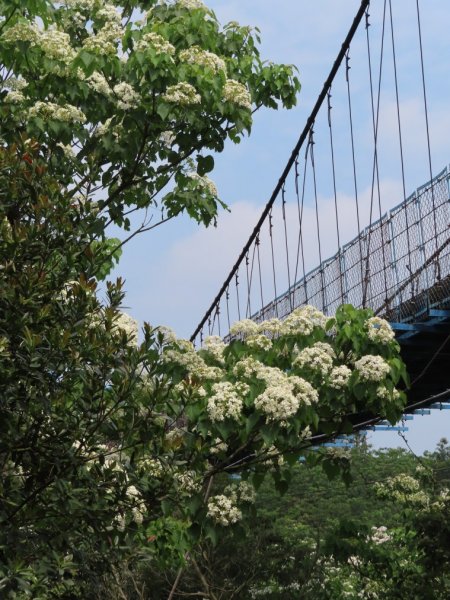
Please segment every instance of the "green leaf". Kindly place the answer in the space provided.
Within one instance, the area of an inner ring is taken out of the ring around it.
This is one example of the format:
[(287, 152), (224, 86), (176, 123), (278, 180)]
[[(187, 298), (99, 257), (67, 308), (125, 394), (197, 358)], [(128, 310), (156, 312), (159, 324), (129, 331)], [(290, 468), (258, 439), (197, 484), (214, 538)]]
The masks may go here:
[(209, 155), (204, 157), (198, 154), (197, 159), (197, 171), (200, 176), (202, 176), (210, 172), (214, 169), (214, 160), (213, 156)]
[(219, 538), (217, 530), (211, 525), (207, 525), (206, 528), (206, 538), (211, 540), (213, 546), (216, 546), (219, 540)]
[(96, 56), (92, 54), (85, 50), (81, 50), (77, 57), (88, 70), (89, 68), (95, 60)]
[(248, 434), (253, 430), (255, 426), (260, 420), (260, 416), (258, 413), (254, 412), (247, 418), (245, 426), (246, 433)]
[(157, 112), (163, 121), (166, 120), (167, 116), (168, 116), (171, 110), (171, 106), (167, 104), (161, 103), (160, 103), (157, 108)]

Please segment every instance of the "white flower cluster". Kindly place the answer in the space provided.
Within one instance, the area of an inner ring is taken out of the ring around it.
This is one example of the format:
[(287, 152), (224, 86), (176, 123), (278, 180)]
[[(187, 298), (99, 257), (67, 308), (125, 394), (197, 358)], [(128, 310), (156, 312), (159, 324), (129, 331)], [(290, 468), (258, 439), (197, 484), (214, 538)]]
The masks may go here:
[(124, 31), (120, 23), (113, 21), (107, 21), (101, 29), (96, 33), (86, 38), (83, 42), (84, 49), (103, 55), (115, 55), (117, 50), (117, 46), (123, 35)]
[(64, 0), (64, 5), (68, 8), (79, 10), (93, 11), (95, 7), (99, 4), (99, 0)]
[(411, 476), (406, 474), (401, 474), (394, 477), (389, 478), (383, 483), (376, 483), (375, 488), (377, 495), (384, 498), (392, 499), (400, 503), (418, 505), (423, 507), (429, 504), (429, 497), (424, 491), (420, 489), (420, 484), (418, 480)]
[(328, 319), (323, 313), (314, 307), (309, 305), (305, 305), (294, 310), (282, 321), (276, 318), (271, 319), (257, 324), (253, 321), (249, 319), (244, 319), (233, 324), (230, 330), (230, 336), (242, 336), (244, 339), (259, 334), (263, 334), (273, 338), (282, 335), (310, 335), (316, 327), (324, 329)]
[(337, 389), (341, 389), (347, 386), (352, 373), (350, 369), (345, 365), (341, 365), (333, 368), (330, 373), (330, 380), (329, 384), (331, 388)]
[(37, 46), (41, 33), (37, 25), (28, 21), (19, 21), (12, 26), (6, 29), (4, 33), (0, 36), (2, 40), (7, 43), (13, 44), (17, 42), (29, 42), (31, 46)]
[(18, 41), (25, 41), (29, 42), (31, 46), (39, 47), (45, 56), (50, 59), (68, 65), (76, 58), (76, 50), (72, 47), (69, 34), (54, 28), (45, 30), (41, 30), (36, 23), (21, 21), (6, 30), (2, 37), (3, 41), (7, 43), (14, 43)]
[(308, 336), (313, 332), (314, 328), (314, 324), (308, 317), (301, 308), (300, 309), (296, 309), (282, 322), (281, 327), (281, 334), (288, 335), (303, 335)]
[(28, 86), (28, 82), (23, 78), (22, 77), (18, 78), (14, 77), (11, 77), (4, 82), (5, 85), (12, 90), (16, 90), (21, 91), (26, 87)]
[(174, 133), (170, 131), (165, 131), (160, 134), (159, 139), (164, 146), (169, 149), (172, 147), (175, 141), (176, 137)]
[(204, 341), (204, 348), (217, 360), (221, 362), (223, 359), (223, 353), (226, 347), (226, 345), (220, 336), (208, 336)]
[(40, 117), (46, 119), (56, 120), (68, 123), (86, 123), (86, 117), (82, 111), (70, 104), (60, 105), (50, 102), (37, 101), (29, 110), (29, 117)]
[(189, 106), (201, 103), (201, 97), (193, 86), (186, 82), (180, 82), (176, 84), (168, 87), (166, 91), (162, 96), (162, 99), (166, 102), (180, 105), (181, 106)]
[(125, 82), (122, 82), (114, 86), (113, 90), (118, 99), (117, 105), (120, 109), (127, 110), (134, 108), (139, 104), (140, 100), (139, 94), (135, 91), (131, 85)]
[(212, 52), (202, 50), (199, 46), (192, 46), (184, 50), (179, 53), (179, 60), (188, 64), (200, 66), (200, 67), (209, 69), (215, 73), (221, 71), (226, 72), (226, 66), (224, 60)]
[[(293, 392), (296, 397), (301, 405), (309, 406), (318, 402), (319, 396), (317, 390), (307, 381), (300, 377), (294, 376), (289, 376), (288, 379), (290, 385), (292, 386)], [(309, 430), (305, 433), (309, 434)]]
[(212, 444), (211, 448), (210, 449), (211, 454), (219, 454), (228, 450), (228, 445), (219, 438), (216, 438)]
[(253, 321), (249, 319), (244, 319), (234, 323), (231, 327), (229, 332), (231, 336), (242, 336), (244, 339), (252, 335), (257, 335), (259, 331), (258, 325)]
[(450, 501), (450, 493), (449, 489), (445, 487), (440, 492), (436, 500), (432, 502), (424, 508), (434, 511), (438, 511), (440, 512), (448, 510)]
[(112, 22), (120, 24), (121, 22), (121, 15), (120, 13), (113, 4), (109, 3), (104, 4), (100, 3), (101, 7), (96, 13), (95, 17), (106, 22)]
[(278, 377), (271, 383), (267, 387), (265, 391), (256, 398), (254, 404), (257, 409), (265, 413), (267, 421), (279, 421), (283, 422), (294, 415), (302, 404), (307, 405), (317, 402), (318, 398), (317, 391), (306, 381), (300, 377), (292, 376), (293, 377), (284, 376), (284, 380)]
[(395, 334), (390, 325), (386, 320), (378, 317), (371, 317), (366, 322), (366, 326), (368, 333), (368, 337), (371, 341), (378, 342), (383, 344), (387, 344), (395, 338)]
[(164, 439), (168, 446), (173, 447), (178, 447), (183, 444), (184, 435), (184, 431), (174, 425), (172, 429), (171, 429), (165, 434)]
[(282, 323), (278, 318), (274, 318), (261, 322), (258, 326), (258, 332), (262, 334), (268, 335), (272, 337), (275, 337), (281, 333), (282, 327)]
[(394, 388), (392, 392), (385, 386), (384, 387), (383, 385), (378, 387), (376, 392), (378, 398), (388, 400), (394, 400), (398, 399), (400, 395), (399, 391)]
[(283, 466), (284, 462), (284, 458), (278, 449), (273, 445), (268, 448), (263, 447), (262, 452), (265, 459), (264, 462), (271, 463), (273, 467), (274, 465)]
[(414, 493), (420, 489), (420, 484), (418, 480), (411, 476), (406, 474), (401, 474), (394, 477), (388, 478), (388, 479), (385, 485), (391, 489), (396, 489), (405, 493)]
[(190, 10), (200, 9), (204, 9), (206, 8), (204, 4), (201, 0), (176, 0), (176, 4), (181, 7)]
[(115, 326), (127, 335), (131, 342), (137, 344), (138, 338), (138, 322), (128, 314), (122, 312), (119, 315), (115, 323)]
[(222, 378), (223, 372), (219, 367), (209, 367), (206, 363), (194, 350), (186, 352), (181, 352), (174, 350), (166, 350), (163, 355), (163, 359), (166, 363), (173, 362), (178, 364), (186, 369), (190, 375), (194, 376), (197, 379), (218, 380)]
[(102, 137), (108, 134), (112, 134), (116, 140), (118, 140), (123, 130), (122, 124), (118, 123), (112, 127), (111, 124), (113, 120), (113, 117), (109, 117), (104, 123), (100, 123), (97, 127), (94, 133), (94, 137)]
[(272, 346), (272, 340), (262, 333), (257, 335), (253, 335), (248, 337), (246, 341), (247, 342), (247, 346), (253, 349), (258, 350), (269, 350)]
[(61, 19), (60, 24), (64, 26), (75, 27), (79, 27), (77, 28), (83, 27), (88, 19), (88, 17), (81, 12), (77, 10), (68, 10), (61, 14)]
[(72, 47), (70, 41), (70, 36), (65, 32), (54, 29), (49, 29), (44, 31), (40, 32), (39, 38), (37, 42), (43, 52), (48, 58), (62, 62), (68, 65), (76, 58), (76, 52)]
[(251, 357), (246, 357), (235, 364), (233, 371), (234, 376), (250, 379), (256, 378), (266, 383), (266, 390), (255, 399), (255, 407), (266, 414), (267, 421), (273, 420), (284, 421), (295, 414), (301, 405), (310, 405), (318, 401), (318, 393), (308, 382), (298, 376), (289, 376), (279, 368), (267, 366)]
[(71, 160), (75, 158), (75, 153), (72, 147), (73, 146), (62, 144), (64, 143), (61, 142), (57, 143), (57, 146), (61, 148), (65, 156)]
[[(158, 333), (163, 335), (163, 339), (165, 343), (169, 344), (171, 343), (178, 342), (181, 340), (177, 340), (177, 337), (173, 329), (167, 326), (158, 326), (157, 329)], [(190, 349), (194, 348), (193, 347), (192, 343), (189, 349)]]
[(251, 102), (251, 98), (250, 94), (245, 86), (237, 81), (232, 79), (228, 79), (225, 83), (222, 93), (223, 100), (231, 103), (246, 109), (251, 110), (252, 107)]
[[(176, 338), (172, 343), (175, 343), (177, 347), (180, 351), (188, 352), (192, 352), (196, 349), (195, 348), (193, 344), (190, 340), (180, 338)], [(167, 333), (170, 335), (170, 328), (168, 328), (169, 330)]]
[(371, 534), (368, 539), (378, 545), (385, 543), (391, 540), (391, 536), (387, 532), (387, 526), (382, 526), (378, 527), (374, 526), (373, 525)]
[(389, 374), (390, 368), (388, 364), (381, 356), (373, 355), (366, 355), (355, 362), (355, 369), (359, 372), (359, 376), (362, 381), (370, 381), (374, 382), (381, 381)]
[(208, 507), (207, 516), (213, 520), (216, 523), (223, 526), (228, 526), (237, 522), (242, 519), (242, 512), (236, 507), (231, 499), (224, 495), (217, 495), (210, 498), (207, 505)]
[(28, 83), (25, 79), (12, 77), (4, 82), (5, 87), (10, 88), (4, 100), (6, 102), (14, 104), (18, 104), (24, 101), (25, 97), (22, 90), (23, 90), (27, 87)]
[(159, 460), (147, 458), (141, 461), (140, 466), (144, 471), (153, 477), (157, 478), (161, 478), (164, 474), (164, 468)]
[(191, 496), (201, 491), (202, 484), (197, 478), (195, 471), (188, 471), (186, 472), (179, 472), (174, 474), (174, 481), (176, 486), (178, 490), (182, 492), (188, 496)]
[(194, 180), (198, 186), (204, 190), (209, 194), (216, 197), (218, 196), (218, 192), (217, 188), (214, 183), (207, 175), (201, 176), (195, 171), (191, 171), (186, 175)]
[(4, 102), (12, 104), (18, 104), (22, 103), (25, 99), (24, 95), (21, 91), (17, 90), (9, 90), (7, 94), (4, 99)]
[(128, 487), (126, 492), (128, 498), (133, 504), (131, 511), (133, 520), (139, 525), (143, 522), (143, 518), (146, 511), (146, 507), (143, 501), (140, 493), (134, 485)]
[(227, 496), (231, 499), (233, 503), (243, 502), (250, 503), (255, 503), (256, 499), (256, 493), (254, 488), (249, 482), (242, 481), (237, 484), (227, 486), (224, 491)]
[(208, 399), (207, 410), (209, 417), (213, 422), (222, 421), (226, 418), (230, 418), (238, 421), (242, 413), (243, 403), (243, 397), (249, 392), (249, 387), (243, 383), (234, 384), (230, 382), (219, 382), (212, 385), (213, 395)]
[(348, 557), (347, 562), (347, 563), (355, 568), (359, 568), (361, 566), (362, 562), (362, 560), (356, 555), (352, 555)]
[[(7, 338), (3, 336), (0, 336), (0, 357), (3, 353), (4, 356), (7, 356), (9, 354), (8, 347), (9, 343)], [(1, 232), (1, 227), (0, 230)]]
[(276, 367), (267, 366), (260, 362), (256, 361), (255, 364), (256, 366), (255, 377), (265, 382), (267, 386), (275, 386), (279, 385), (281, 386), (285, 385), (288, 377), (286, 373), (282, 370)]
[(300, 405), (299, 401), (294, 395), (289, 385), (284, 386), (268, 386), (265, 391), (256, 398), (254, 402), (255, 408), (265, 413), (267, 421), (284, 421), (294, 415), (298, 410)]
[(239, 360), (235, 365), (233, 369), (233, 374), (238, 377), (252, 378), (252, 377), (257, 374), (264, 365), (260, 362), (256, 360), (252, 357), (246, 357), (246, 358)]
[(107, 97), (111, 97), (112, 91), (104, 75), (98, 71), (94, 71), (86, 80), (87, 85), (94, 91), (99, 94), (103, 95)]
[(316, 326), (321, 329), (325, 329), (328, 318), (319, 310), (315, 307), (310, 305), (305, 305), (296, 309), (284, 320), (282, 325), (283, 329), (282, 333), (288, 333), (305, 335), (309, 335)]
[(293, 365), (299, 368), (308, 368), (324, 376), (328, 375), (332, 368), (333, 364), (333, 359), (335, 356), (333, 349), (330, 345), (322, 342), (316, 342), (313, 346), (305, 348), (297, 355), (293, 362)]
[(149, 48), (153, 50), (157, 54), (166, 54), (170, 56), (175, 53), (175, 47), (169, 42), (161, 35), (155, 32), (148, 32), (143, 35), (140, 40), (136, 42), (135, 47), (135, 51), (145, 52)]

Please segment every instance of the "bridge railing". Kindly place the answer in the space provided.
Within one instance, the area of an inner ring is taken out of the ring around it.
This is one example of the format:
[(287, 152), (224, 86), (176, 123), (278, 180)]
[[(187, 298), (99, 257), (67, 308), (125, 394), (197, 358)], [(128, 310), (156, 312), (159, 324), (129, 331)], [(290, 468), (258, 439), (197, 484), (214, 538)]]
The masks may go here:
[[(432, 23), (423, 37), (419, 1), (401, 9), (392, 3), (361, 0), (361, 4), (281, 176), (241, 252), (191, 336), (192, 342), (202, 345), (205, 335), (226, 335), (234, 321), (248, 318), (258, 321), (274, 317), (283, 318), (300, 305), (311, 304), (332, 315), (340, 304), (350, 303), (357, 307), (368, 307), (392, 321), (406, 321), (436, 303), (446, 309), (445, 299), (450, 298), (449, 173), (447, 168), (436, 176), (432, 161), (448, 161), (441, 150), (431, 152), (430, 131), (442, 126), (437, 117), (438, 111), (428, 112), (428, 106), (439, 106), (439, 96), (442, 92), (442, 71), (428, 70), (425, 77), (424, 40), (434, 35)], [(408, 59), (407, 77), (397, 66), (397, 55)], [(427, 178), (429, 182), (407, 197), (408, 191)], [(396, 198), (402, 203), (385, 213), (386, 207), (392, 207)], [(414, 124), (409, 111), (414, 106)]]
[(431, 181), (417, 189), (411, 196), (373, 223), (331, 257), (292, 285), (289, 289), (250, 317), (257, 322), (274, 317), (284, 318), (296, 307), (306, 304), (314, 305), (327, 314), (332, 314), (343, 301), (358, 307), (368, 307), (395, 320), (403, 320), (450, 296), (450, 214), (449, 169), (447, 167)]

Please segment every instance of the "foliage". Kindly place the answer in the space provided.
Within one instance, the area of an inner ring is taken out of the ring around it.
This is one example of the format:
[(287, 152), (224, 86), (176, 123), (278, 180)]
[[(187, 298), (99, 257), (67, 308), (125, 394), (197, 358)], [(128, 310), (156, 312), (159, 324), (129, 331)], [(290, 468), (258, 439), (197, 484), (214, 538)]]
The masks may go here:
[[(424, 598), (444, 599), (448, 597), (450, 565), (448, 550), (448, 490), (450, 462), (439, 462), (439, 451), (418, 463), (414, 456), (400, 449), (369, 451), (365, 444), (358, 443), (352, 451), (347, 450), (354, 474), (354, 482), (348, 486), (337, 480), (329, 481), (321, 469), (302, 463), (293, 468), (290, 487), (281, 499), (266, 481), (257, 493), (257, 515), (244, 524), (246, 535), (237, 535), (236, 529), (227, 530), (216, 548), (204, 542), (196, 555), (215, 598), (266, 598), (272, 600), (312, 599), (327, 600), (378, 598), (416, 600)], [(198, 576), (192, 571), (183, 581), (182, 592), (192, 592), (198, 588)], [(147, 577), (157, 577), (158, 589), (164, 589), (164, 582), (152, 571)], [(321, 452), (343, 452), (339, 449), (322, 449)], [(165, 598), (163, 591), (157, 598)], [(409, 491), (404, 494), (406, 483)]]
[[(159, 204), (170, 218), (184, 211), (197, 221), (208, 224), (214, 221), (220, 202), (215, 187), (205, 175), (215, 167), (212, 152), (222, 152), (227, 137), (238, 143), (244, 132), (250, 132), (253, 107), (293, 107), (300, 86), (293, 67), (261, 61), (257, 46), (258, 32), (233, 22), (221, 28), (214, 14), (200, 2), (152, 0), (104, 3), (98, 0), (65, 0), (61, 2), (8, 0), (0, 2), (0, 61), (2, 65), (1, 135), (8, 146), (17, 142), (17, 132), (24, 132), (39, 143), (43, 160), (52, 176), (69, 188), (74, 199), (97, 199), (103, 227), (108, 218), (129, 228), (129, 207), (154, 208)], [(170, 192), (163, 192), (170, 181), (176, 184)]]
[[(328, 424), (336, 431), (346, 425), (346, 413), (370, 409), (388, 414), (400, 412), (404, 396), (394, 388), (400, 377), (397, 342), (375, 340), (370, 313), (344, 306), (332, 320), (308, 306), (282, 323), (263, 323), (258, 329), (279, 328), (269, 335), (237, 333), (256, 324), (238, 323), (233, 330), (240, 336), (227, 345), (212, 337), (199, 352), (165, 328), (144, 327), (144, 341), (138, 346), (136, 324), (119, 311), (123, 296), (120, 281), (107, 287), (107, 303), (102, 305), (95, 293), (96, 283), (91, 275), (105, 261), (96, 244), (97, 212), (91, 203), (74, 204), (41, 166), (35, 142), (27, 142), (27, 160), (17, 146), (2, 152), (2, 254), (1, 319), (2, 473), (2, 592), (5, 597), (59, 597), (94, 594), (95, 583), (123, 560), (142, 560), (163, 566), (182, 563), (192, 545), (207, 538), (215, 542), (223, 529), (253, 512), (253, 488), (244, 480), (218, 494), (210, 487), (216, 473), (239, 471), (257, 487), (270, 466), (277, 488), (284, 492), (290, 477), (290, 466), (310, 443), (307, 438)], [(341, 369), (345, 361), (350, 367), (347, 380), (336, 390), (331, 369)], [(323, 457), (329, 473), (349, 466), (345, 457)], [(379, 371), (368, 371), (360, 361), (360, 355), (377, 357)], [(271, 405), (273, 387), (282, 388), (288, 403)], [(322, 361), (311, 363), (310, 348)], [(365, 378), (364, 393), (360, 392), (361, 378)]]

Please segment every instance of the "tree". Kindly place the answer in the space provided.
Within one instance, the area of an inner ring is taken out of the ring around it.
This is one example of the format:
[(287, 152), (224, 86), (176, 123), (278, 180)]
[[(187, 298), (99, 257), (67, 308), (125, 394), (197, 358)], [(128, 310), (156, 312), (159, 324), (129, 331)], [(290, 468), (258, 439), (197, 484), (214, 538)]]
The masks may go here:
[[(207, 151), (222, 152), (227, 137), (238, 143), (244, 132), (251, 130), (252, 112), (262, 107), (293, 107), (300, 86), (293, 67), (262, 62), (257, 48), (258, 32), (231, 22), (222, 29), (214, 15), (200, 0), (104, 2), (97, 0), (78, 0), (21, 2), (0, 2), (2, 16), (0, 46), (3, 94), (2, 115), (2, 137), (7, 144), (18, 143), (17, 130), (22, 131), (40, 143), (40, 159), (45, 163), (49, 173), (70, 190), (72, 197), (84, 202), (96, 198), (100, 224), (106, 225), (109, 219), (120, 225), (130, 226), (126, 213), (136, 208), (165, 208), (165, 217), (142, 228), (152, 228), (184, 211), (197, 221), (208, 224), (215, 220), (219, 201), (216, 188), (205, 175), (213, 169), (214, 159)], [(163, 194), (170, 181), (174, 183), (173, 190)]]
[[(338, 479), (329, 480), (319, 465), (300, 463), (291, 469), (292, 480), (286, 493), (280, 498), (268, 482), (264, 482), (258, 492), (256, 503), (257, 513), (241, 524), (246, 534), (240, 534), (237, 527), (226, 529), (216, 547), (204, 540), (195, 553), (197, 562), (201, 564), (209, 586), (217, 598), (257, 598), (275, 600), (289, 600), (293, 598), (331, 600), (384, 597), (388, 599), (447, 598), (450, 569), (448, 550), (448, 501), (449, 461), (441, 462), (438, 453), (430, 453), (428, 457), (420, 459), (401, 449), (371, 450), (359, 442), (353, 449), (317, 448), (315, 454), (344, 453), (352, 464), (353, 480), (348, 486)], [(198, 588), (198, 574), (192, 569), (182, 581), (181, 592), (192, 593)], [(141, 573), (142, 580), (158, 580), (158, 591), (164, 589), (164, 572)], [(216, 485), (226, 487), (230, 481), (223, 480)], [(156, 598), (165, 598), (163, 590)], [(440, 442), (438, 451), (446, 448)]]
[[(232, 23), (221, 30), (214, 16), (200, 1), (106, 3), (95, 0), (33, 1), (0, 2), (4, 18), (0, 25), (0, 49), (2, 82), (0, 176), (1, 277), (0, 296), (0, 456), (2, 467), (0, 503), (0, 590), (4, 598), (92, 598), (109, 596), (118, 567), (126, 563), (183, 564), (199, 540), (216, 540), (221, 531), (252, 511), (253, 487), (261, 482), (270, 464), (278, 489), (286, 489), (291, 468), (314, 431), (334, 432), (349, 427), (348, 412), (369, 410), (395, 420), (406, 399), (396, 386), (406, 376), (390, 326), (368, 313), (344, 306), (333, 320), (308, 306), (282, 322), (236, 324), (230, 345), (212, 337), (199, 352), (167, 329), (144, 326), (143, 341), (138, 345), (136, 324), (119, 310), (123, 300), (122, 282), (109, 283), (104, 303), (96, 295), (97, 284), (118, 257), (118, 243), (106, 236), (110, 221), (128, 228), (129, 211), (162, 207), (166, 216), (139, 229), (153, 228), (183, 211), (206, 226), (214, 221), (220, 200), (208, 176), (214, 161), (204, 150), (221, 151), (227, 136), (236, 142), (250, 126), (253, 107), (294, 104), (299, 85), (291, 67), (261, 63), (252, 31)], [(244, 481), (222, 494), (213, 493), (213, 478), (222, 472), (242, 472)], [(347, 467), (345, 460), (323, 460), (329, 472)]]

